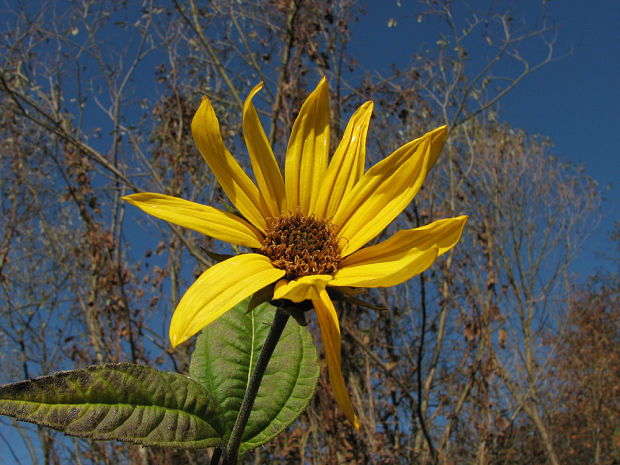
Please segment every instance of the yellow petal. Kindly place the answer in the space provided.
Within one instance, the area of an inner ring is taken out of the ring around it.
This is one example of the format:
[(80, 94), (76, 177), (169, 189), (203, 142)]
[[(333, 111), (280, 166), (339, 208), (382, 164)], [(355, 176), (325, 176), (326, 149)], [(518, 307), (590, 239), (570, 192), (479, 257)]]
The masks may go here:
[(343, 199), (332, 221), (340, 228), (338, 234), (343, 240), (342, 256), (346, 256), (357, 250), (378, 234), (409, 204), (421, 187), (427, 174), (434, 164), (441, 150), (447, 134), (447, 127), (443, 126), (399, 148), (389, 156), (369, 169), (361, 178), (352, 190)]
[(345, 384), (341, 369), (341, 364), (340, 329), (337, 315), (333, 305), (326, 291), (324, 289), (320, 294), (320, 298), (313, 300), (313, 303), (319, 324), (324, 348), (328, 364), (329, 377), (334, 396), (338, 404), (343, 411), (347, 419), (353, 424), (356, 429), (359, 429), (359, 422), (355, 413), (347, 390)]
[(257, 92), (262, 89), (263, 84), (260, 83), (252, 89), (245, 102), (243, 112), (243, 129), (245, 141), (259, 189), (273, 217), (277, 217), (286, 212), (286, 203), (284, 182), (276, 160), (252, 101)]
[(458, 217), (439, 220), (419, 228), (400, 231), (384, 242), (359, 250), (345, 258), (341, 264), (341, 269), (334, 275), (334, 279), (328, 284), (332, 286), (375, 287), (385, 287), (397, 285), (424, 271), (435, 261), (436, 257), (451, 249), (459, 240), (468, 217), (463, 215)]
[(329, 100), (327, 82), (323, 77), (315, 90), (306, 99), (294, 124), (287, 149), (285, 168), (285, 184), (288, 210), (294, 212), (298, 206), (304, 215), (308, 215), (319, 194), (327, 167), (329, 152)]
[(365, 263), (342, 268), (335, 274), (333, 282), (329, 285), (338, 286), (346, 286), (372, 288), (375, 287), (387, 287), (399, 284), (422, 272), (432, 265), (437, 257), (437, 247), (425, 250), (412, 252), (409, 256), (392, 257), (373, 263)]
[(324, 290), (328, 282), (334, 278), (330, 275), (309, 275), (290, 281), (284, 279), (277, 282), (275, 287), (273, 297), (275, 299), (287, 299), (293, 302), (301, 302), (305, 300), (313, 300), (319, 298), (319, 293)]
[(199, 150), (225, 193), (242, 215), (259, 230), (264, 233), (266, 225), (265, 217), (270, 216), (269, 210), (258, 189), (225, 147), (221, 135), (218, 121), (209, 99), (205, 97), (202, 102), (192, 121), (192, 133)]
[(153, 216), (226, 242), (253, 248), (261, 247), (262, 236), (260, 232), (246, 221), (233, 214), (208, 206), (166, 195), (154, 193), (140, 193), (123, 197), (124, 200)]
[(312, 212), (319, 218), (332, 218), (336, 212), (345, 194), (351, 191), (364, 172), (367, 132), (373, 108), (373, 102), (369, 101), (362, 105), (353, 115), (349, 121), (342, 138), (330, 162), (316, 203)]
[(242, 254), (214, 265), (205, 271), (188, 290), (179, 303), (172, 317), (169, 336), (173, 347), (183, 342), (211, 323), (239, 302), (260, 289), (274, 282), (286, 273), (282, 270), (275, 269), (267, 257), (257, 254)]

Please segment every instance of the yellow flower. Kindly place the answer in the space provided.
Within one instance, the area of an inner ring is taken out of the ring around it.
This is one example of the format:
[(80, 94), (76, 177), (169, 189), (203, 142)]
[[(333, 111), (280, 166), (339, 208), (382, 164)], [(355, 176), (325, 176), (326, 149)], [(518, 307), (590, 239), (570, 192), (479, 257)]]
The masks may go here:
[(287, 299), (293, 302), (312, 301), (320, 328), (334, 396), (350, 422), (359, 429), (359, 423), (350, 400), (341, 371), (340, 331), (338, 317), (325, 287), (384, 287), (399, 284), (424, 271), (442, 254), (454, 246), (460, 238), (467, 216), (439, 220), (420, 228), (400, 231), (387, 240), (365, 248), (361, 248), (381, 232), (413, 199), (439, 155), (447, 134), (445, 125), (406, 144), (365, 172), (365, 143), (373, 102), (364, 103), (353, 115), (333, 156), (329, 161), (329, 100), (327, 84), (324, 77), (304, 103), (294, 124), (286, 153), (285, 174), (283, 178), (251, 99), (263, 86), (256, 85), (245, 101), (243, 112), (243, 132), (256, 182), (252, 181), (224, 146), (216, 116), (208, 98), (204, 98), (192, 122), (192, 133), (199, 150), (229, 199), (239, 211), (239, 215), (162, 194), (143, 193), (126, 196), (125, 200), (154, 216), (229, 243), (247, 247), (254, 251), (232, 257), (207, 269), (188, 290), (179, 303), (171, 319), (170, 338), (173, 346), (182, 343), (248, 296), (274, 283), (273, 299)]

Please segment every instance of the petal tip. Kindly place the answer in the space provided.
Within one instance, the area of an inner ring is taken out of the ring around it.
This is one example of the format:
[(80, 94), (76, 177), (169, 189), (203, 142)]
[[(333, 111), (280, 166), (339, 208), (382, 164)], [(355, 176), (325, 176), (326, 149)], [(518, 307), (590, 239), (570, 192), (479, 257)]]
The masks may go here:
[(447, 125), (443, 125), (433, 130), (435, 131), (431, 131), (431, 134), (435, 137), (433, 138), (441, 139), (443, 142), (447, 136), (448, 131), (448, 127)]
[(460, 215), (453, 218), (453, 219), (459, 222), (459, 229), (462, 231), (464, 228), (469, 218), (469, 215)]
[[(214, 113), (212, 106), (208, 97), (204, 95), (197, 110), (192, 119), (191, 126), (192, 133), (195, 139), (199, 133), (200, 126), (206, 124), (209, 120), (210, 113)], [(219, 131), (219, 125), (218, 128)]]
[(172, 332), (169, 336), (172, 348), (176, 348), (182, 341), (178, 338), (176, 334), (172, 334)]
[(364, 113), (371, 116), (374, 108), (374, 102), (373, 100), (369, 100), (360, 105), (360, 106), (357, 111), (360, 112)]
[(261, 81), (253, 87), (248, 96), (246, 99), (246, 107), (253, 98), (263, 87), (263, 81)]
[(134, 193), (136, 194), (132, 194), (124, 196), (121, 199), (126, 202), (132, 205), (137, 206), (141, 195), (143, 195), (140, 193)]
[(181, 331), (184, 329), (180, 327), (179, 320), (174, 318), (176, 314), (177, 316), (176, 310), (170, 322), (169, 335), (170, 342), (173, 349), (175, 348), (187, 340), (192, 335), (188, 335)]
[[(179, 328), (180, 324), (174, 321), (174, 314), (170, 325), (169, 334), (169, 338), (173, 349), (185, 342), (196, 333), (194, 332), (187, 333), (187, 328), (183, 328)], [(184, 333), (181, 331), (185, 329)]]
[[(465, 226), (469, 218), (469, 215), (461, 215), (456, 218), (461, 221), (460, 228), (460, 233), (461, 235), (464, 230)], [(459, 241), (460, 239), (460, 234), (459, 236)]]
[(325, 76), (323, 76), (317, 85), (315, 91), (321, 95), (329, 94), (328, 93), (328, 84), (327, 80)]

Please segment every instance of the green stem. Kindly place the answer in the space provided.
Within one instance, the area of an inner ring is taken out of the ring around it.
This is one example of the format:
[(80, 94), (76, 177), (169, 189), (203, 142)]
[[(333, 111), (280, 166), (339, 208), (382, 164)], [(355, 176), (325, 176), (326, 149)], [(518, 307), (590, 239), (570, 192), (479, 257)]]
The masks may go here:
[(279, 308), (278, 307), (274, 319), (256, 364), (244, 396), (239, 413), (236, 420), (227, 445), (223, 465), (237, 465), (238, 454), (243, 434), (259, 388), (268, 363), (279, 339), (289, 318), (289, 314)]

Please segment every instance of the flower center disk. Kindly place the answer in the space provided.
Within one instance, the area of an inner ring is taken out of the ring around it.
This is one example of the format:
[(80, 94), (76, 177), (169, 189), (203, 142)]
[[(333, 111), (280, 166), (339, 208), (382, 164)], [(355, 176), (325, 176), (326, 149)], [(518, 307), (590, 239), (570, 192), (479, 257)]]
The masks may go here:
[(267, 228), (264, 240), (260, 252), (272, 260), (273, 266), (286, 271), (286, 279), (292, 279), (308, 275), (333, 274), (338, 270), (341, 260), (341, 252), (335, 232), (335, 225), (315, 218), (313, 213), (310, 217), (304, 216), (299, 210), (294, 213), (276, 218)]

